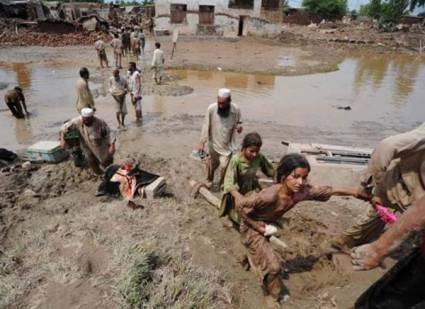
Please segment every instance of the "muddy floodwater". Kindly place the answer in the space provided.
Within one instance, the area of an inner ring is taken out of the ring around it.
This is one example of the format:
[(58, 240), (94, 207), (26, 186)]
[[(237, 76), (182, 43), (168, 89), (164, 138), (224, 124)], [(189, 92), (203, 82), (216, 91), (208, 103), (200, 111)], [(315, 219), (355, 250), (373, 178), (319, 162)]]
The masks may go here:
[[(143, 101), (143, 111), (147, 116), (148, 121), (161, 117), (168, 118), (178, 114), (203, 115), (207, 106), (215, 100), (216, 90), (220, 87), (231, 87), (233, 101), (241, 106), (244, 120), (265, 121), (288, 125), (329, 130), (339, 130), (350, 131), (353, 127), (366, 126), (389, 127), (396, 131), (406, 130), (422, 122), (425, 111), (425, 63), (411, 56), (370, 54), (350, 54), (340, 63), (338, 71), (300, 76), (280, 76), (247, 74), (224, 72), (219, 69), (207, 71), (171, 70), (168, 74), (177, 77), (179, 85), (191, 86), (194, 90), (190, 95), (172, 96), (146, 95)], [(10, 114), (6, 105), (2, 105), (0, 111), (0, 146), (12, 149), (18, 149), (40, 139), (55, 138), (62, 123), (76, 115), (75, 106), (75, 83), (79, 67), (41, 63), (14, 63), (12, 64), (0, 64), (0, 94), (1, 98), (7, 90), (18, 84), (23, 88), (32, 116), (26, 120), (15, 120)], [(107, 85), (108, 71), (94, 70), (91, 77), (91, 88), (95, 95), (99, 116), (104, 118), (115, 127), (115, 118), (111, 97), (107, 95)], [(282, 64), (291, 66), (293, 62), (287, 59)], [(129, 108), (131, 128), (133, 116), (131, 108)]]

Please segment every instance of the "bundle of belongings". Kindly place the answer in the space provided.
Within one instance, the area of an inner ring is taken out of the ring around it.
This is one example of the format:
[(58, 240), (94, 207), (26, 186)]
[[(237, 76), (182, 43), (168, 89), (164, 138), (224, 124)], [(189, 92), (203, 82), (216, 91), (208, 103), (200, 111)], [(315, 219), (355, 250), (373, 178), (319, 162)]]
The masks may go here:
[(106, 169), (102, 183), (99, 186), (96, 196), (101, 196), (106, 195), (116, 197), (121, 196), (128, 201), (127, 206), (134, 209), (139, 208), (143, 208), (143, 206), (135, 203), (134, 198), (138, 196), (142, 198), (145, 196), (144, 191), (145, 187), (154, 182), (160, 176), (139, 169), (139, 163), (134, 166), (130, 163), (127, 163), (121, 166), (117, 165), (111, 165)]

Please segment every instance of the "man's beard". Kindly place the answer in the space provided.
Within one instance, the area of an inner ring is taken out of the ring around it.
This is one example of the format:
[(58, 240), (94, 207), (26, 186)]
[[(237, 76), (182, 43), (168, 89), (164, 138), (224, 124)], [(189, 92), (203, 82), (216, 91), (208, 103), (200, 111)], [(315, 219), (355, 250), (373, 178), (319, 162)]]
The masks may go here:
[(230, 113), (230, 110), (231, 106), (229, 103), (226, 107), (222, 108), (219, 107), (221, 106), (218, 106), (217, 111), (218, 115), (221, 117), (228, 117)]

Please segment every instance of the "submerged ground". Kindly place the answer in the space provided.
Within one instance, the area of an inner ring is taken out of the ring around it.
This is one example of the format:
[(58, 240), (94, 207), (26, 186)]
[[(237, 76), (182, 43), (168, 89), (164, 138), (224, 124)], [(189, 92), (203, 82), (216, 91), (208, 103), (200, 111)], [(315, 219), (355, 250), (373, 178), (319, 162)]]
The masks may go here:
[[(382, 137), (412, 128), (422, 121), (425, 73), (424, 60), (413, 56), (367, 52), (347, 52), (330, 48), (285, 46), (250, 39), (235, 41), (185, 39), (179, 43), (176, 57), (166, 63), (169, 68), (165, 85), (153, 86), (149, 67), (153, 41), (148, 39), (146, 55), (139, 63), (144, 72), (144, 124), (135, 126), (131, 107), (127, 130), (117, 132), (111, 98), (106, 91), (110, 70), (98, 68), (94, 51), (86, 47), (49, 48), (35, 47), (2, 49), (0, 53), (0, 94), (17, 83), (23, 87), (32, 116), (27, 120), (14, 120), (3, 105), (0, 115), (0, 145), (18, 151), (37, 140), (55, 140), (61, 123), (76, 115), (74, 86), (79, 66), (89, 66), (99, 116), (107, 120), (118, 140), (116, 162), (139, 161), (142, 168), (166, 176), (170, 196), (150, 202), (142, 201), (146, 209), (136, 211), (126, 208), (123, 201), (94, 197), (99, 180), (88, 172), (78, 170), (69, 162), (52, 165), (35, 166), (32, 170), (4, 170), (0, 177), (0, 308), (138, 308), (142, 304), (149, 308), (167, 307), (184, 308), (264, 308), (263, 297), (258, 280), (253, 273), (244, 271), (239, 262), (244, 252), (237, 233), (224, 218), (218, 218), (216, 210), (201, 199), (194, 199), (188, 184), (189, 179), (203, 180), (203, 165), (188, 156), (198, 141), (203, 115), (208, 105), (215, 100), (217, 88), (225, 86), (232, 89), (234, 102), (242, 108), (244, 132), (257, 131), (264, 137), (263, 152), (276, 161), (285, 153), (281, 140), (373, 147)], [(348, 257), (329, 254), (329, 241), (368, 209), (366, 204), (348, 199), (336, 198), (327, 203), (303, 203), (296, 207), (282, 222), (281, 238), (290, 246), (283, 254), (286, 269), (285, 282), (292, 294), (286, 308), (349, 308), (355, 300), (384, 270), (360, 273), (352, 273)], [(345, 173), (330, 169), (313, 173), (311, 182), (336, 185), (346, 184)], [(164, 37), (163, 42), (167, 56), (171, 43)]]

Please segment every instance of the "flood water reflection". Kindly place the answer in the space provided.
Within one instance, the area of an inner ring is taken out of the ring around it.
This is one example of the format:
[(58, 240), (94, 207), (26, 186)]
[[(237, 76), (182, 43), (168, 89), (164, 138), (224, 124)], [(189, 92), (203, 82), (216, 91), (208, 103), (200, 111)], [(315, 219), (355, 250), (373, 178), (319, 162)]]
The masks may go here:
[[(217, 89), (221, 87), (231, 88), (233, 101), (240, 105), (244, 119), (252, 119), (313, 128), (350, 131), (353, 126), (358, 126), (365, 122), (390, 125), (396, 130), (404, 130), (424, 121), (425, 107), (425, 63), (413, 57), (373, 54), (350, 54), (339, 64), (339, 70), (334, 72), (301, 76), (280, 76), (243, 74), (217, 71), (171, 71), (167, 73), (178, 76), (180, 84), (194, 88), (194, 92), (185, 96), (175, 97), (145, 96), (143, 102), (144, 113), (148, 112), (165, 117), (171, 117), (177, 114), (203, 115), (208, 105), (216, 100)], [(7, 88), (0, 90), (0, 96), (18, 84), (23, 88), (28, 102), (28, 108), (34, 114), (27, 120), (15, 120), (3, 104), (0, 109), (0, 146), (15, 149), (41, 139), (49, 139), (56, 138), (58, 129), (63, 122), (75, 116), (75, 83), (78, 77), (78, 68), (50, 65), (17, 63), (17, 64), (0, 64), (0, 84), (7, 84)], [(115, 118), (112, 100), (102, 83), (110, 72), (93, 71), (90, 88), (99, 95), (96, 101), (99, 116), (107, 120), (114, 129)], [(340, 106), (351, 106), (351, 111), (339, 110)], [(130, 108), (128, 117), (131, 121), (133, 116)]]

